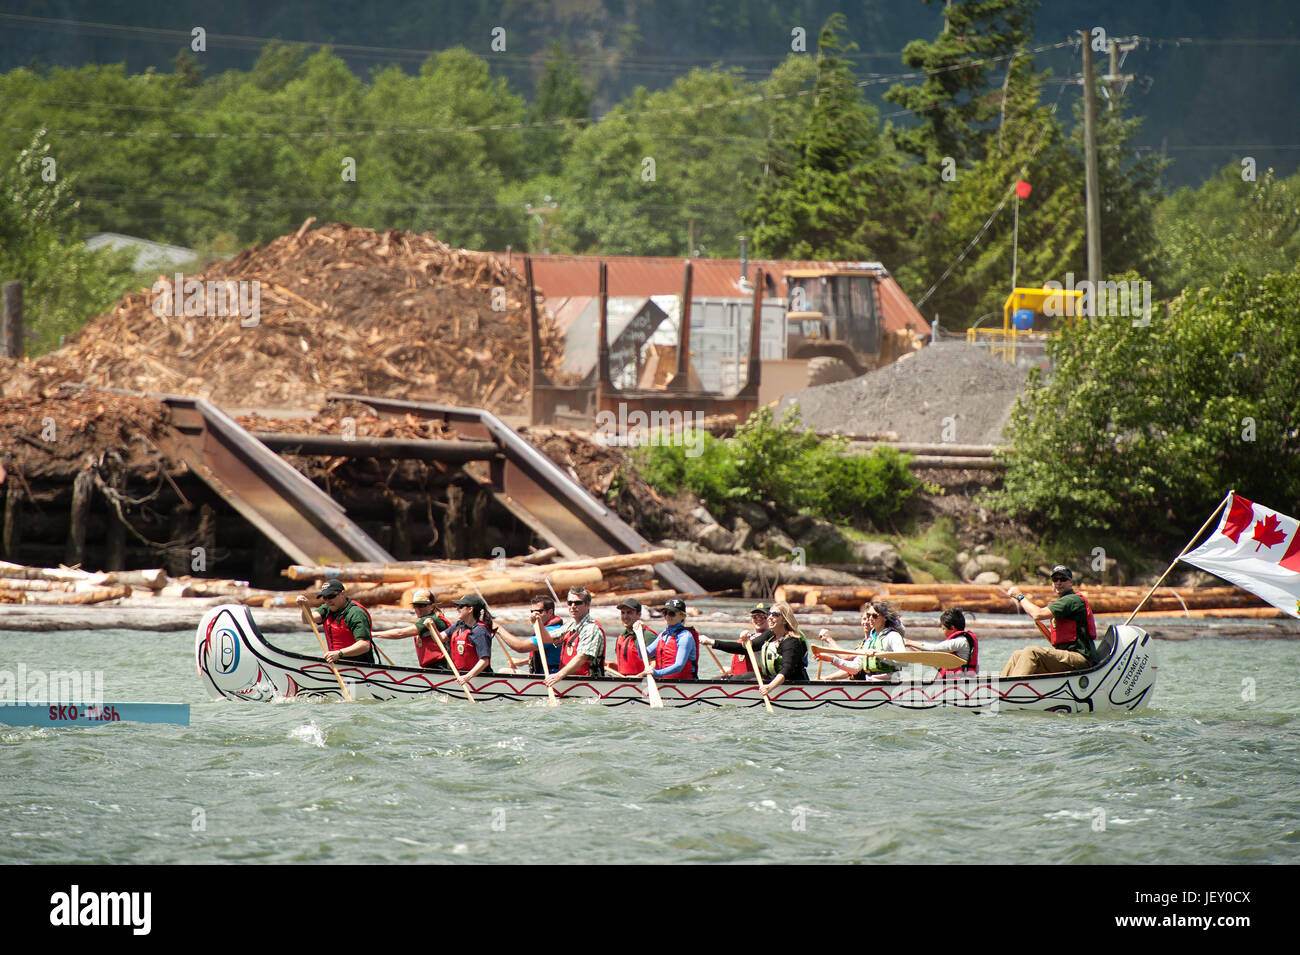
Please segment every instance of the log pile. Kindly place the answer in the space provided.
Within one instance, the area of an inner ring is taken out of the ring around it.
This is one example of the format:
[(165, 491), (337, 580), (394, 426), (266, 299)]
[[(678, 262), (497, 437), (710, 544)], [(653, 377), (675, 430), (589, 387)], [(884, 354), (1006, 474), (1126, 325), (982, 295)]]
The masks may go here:
[(349, 598), (363, 606), (411, 607), (411, 592), (418, 587), (431, 589), (437, 602), (445, 606), (465, 594), (480, 593), (491, 606), (528, 603), (535, 595), (548, 593), (547, 578), (562, 600), (569, 587), (582, 586), (593, 593), (593, 603), (601, 607), (615, 604), (630, 596), (651, 607), (677, 594), (675, 590), (663, 588), (653, 576), (652, 564), (672, 560), (672, 550), (566, 561), (552, 564), (536, 563), (554, 554), (550, 548), (532, 555), (510, 559), (329, 566), (293, 566), (282, 572), (288, 579), (308, 585), (296, 590), (274, 591), (250, 587), (248, 581), (185, 577), (171, 578), (161, 569), (93, 573), (70, 567), (38, 568), (0, 561), (0, 603), (52, 603), (79, 604), (154, 597), (214, 598), (262, 607), (293, 607), (300, 593), (315, 604), (322, 582), (335, 577), (345, 584)]
[(167, 574), (160, 569), (92, 573), (75, 568), (38, 568), (0, 561), (0, 603), (43, 604), (88, 604), (120, 599), (130, 596), (136, 588), (151, 592), (160, 591), (167, 582)]
[[(299, 230), (183, 278), (200, 280), (204, 291), (168, 299), (169, 292), (143, 290), (126, 295), (112, 310), (91, 322), (63, 348), (35, 361), (0, 360), (0, 391), (6, 396), (45, 394), (64, 382), (197, 395), (231, 407), (305, 407), (317, 404), (327, 391), (361, 393), (478, 406), (500, 413), (518, 413), (528, 408), (530, 345), (527, 292), (523, 278), (493, 255), (453, 249), (428, 233), (382, 232), (333, 223), (313, 230), (310, 219)], [(256, 323), (206, 293), (225, 281), (240, 283), (250, 301), (254, 282), (258, 283)], [(541, 318), (542, 367), (549, 372), (557, 370), (563, 345), (548, 314)], [(174, 285), (174, 275), (159, 277)]]
[[(802, 584), (787, 584), (777, 588), (776, 599), (789, 601), (793, 605), (826, 605), (837, 610), (856, 610), (865, 601), (877, 599), (887, 600), (903, 611), (928, 612), (955, 608), (974, 613), (1018, 613), (1017, 606), (1000, 587), (969, 584), (936, 584), (893, 584), (865, 587), (824, 587)], [(1224, 586), (1198, 589), (1162, 587), (1143, 605), (1142, 613), (1175, 612), (1179, 615), (1195, 616), (1228, 613), (1235, 615), (1271, 615), (1280, 613), (1255, 596), (1237, 588)], [(1082, 585), (1077, 588), (1097, 614), (1130, 612), (1143, 599), (1149, 587)], [(1055, 591), (1049, 586), (1032, 585), (1021, 588), (1028, 598), (1041, 606), (1055, 599)]]
[(411, 594), (417, 587), (431, 590), (436, 602), (444, 606), (466, 594), (479, 593), (490, 606), (527, 603), (534, 595), (548, 593), (547, 580), (561, 598), (569, 587), (584, 587), (593, 593), (593, 602), (599, 605), (615, 604), (631, 595), (645, 604), (661, 602), (677, 592), (660, 587), (652, 576), (651, 564), (673, 560), (673, 551), (665, 550), (567, 561), (540, 565), (523, 558), (458, 562), (410, 562), (398, 564), (361, 563), (338, 566), (292, 566), (281, 573), (291, 580), (312, 583), (301, 591), (268, 595), (251, 593), (244, 602), (262, 606), (291, 606), (299, 592), (313, 599), (324, 581), (335, 577), (345, 585), (349, 598), (364, 606), (387, 605), (411, 606)]

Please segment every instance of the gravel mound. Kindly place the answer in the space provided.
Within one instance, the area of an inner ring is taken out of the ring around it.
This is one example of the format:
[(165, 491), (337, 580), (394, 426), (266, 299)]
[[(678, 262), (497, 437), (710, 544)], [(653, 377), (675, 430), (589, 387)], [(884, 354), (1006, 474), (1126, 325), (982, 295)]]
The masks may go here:
[(920, 443), (1001, 444), (1003, 429), (1025, 378), (1023, 370), (990, 355), (986, 349), (957, 342), (943, 342), (922, 349), (901, 360), (851, 380), (797, 391), (784, 397), (777, 409), (778, 418), (792, 405), (798, 403), (803, 424), (817, 430), (862, 435), (894, 433), (899, 441)]

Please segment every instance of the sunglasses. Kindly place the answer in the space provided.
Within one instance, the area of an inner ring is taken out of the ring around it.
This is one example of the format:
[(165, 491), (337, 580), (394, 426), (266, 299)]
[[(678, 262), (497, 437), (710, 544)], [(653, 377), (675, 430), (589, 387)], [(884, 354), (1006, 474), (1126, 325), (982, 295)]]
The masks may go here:
[(432, 606), (431, 602), (413, 602), (413, 607), (427, 607)]
[(587, 601), (568, 601), (568, 606), (580, 606), (589, 602)]

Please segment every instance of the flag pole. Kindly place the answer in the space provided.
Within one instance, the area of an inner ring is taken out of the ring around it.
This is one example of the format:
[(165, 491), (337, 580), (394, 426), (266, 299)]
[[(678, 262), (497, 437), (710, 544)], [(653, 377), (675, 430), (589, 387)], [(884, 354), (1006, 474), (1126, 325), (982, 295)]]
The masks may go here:
[(1175, 559), (1143, 598), (1124, 622), (1123, 626), (1127, 626), (1134, 618), (1138, 612), (1176, 565), (1192, 548), (1196, 541), (1218, 516), (1232, 496), (1233, 492), (1231, 490), (1220, 503), (1206, 522), (1196, 533), (1183, 550)]

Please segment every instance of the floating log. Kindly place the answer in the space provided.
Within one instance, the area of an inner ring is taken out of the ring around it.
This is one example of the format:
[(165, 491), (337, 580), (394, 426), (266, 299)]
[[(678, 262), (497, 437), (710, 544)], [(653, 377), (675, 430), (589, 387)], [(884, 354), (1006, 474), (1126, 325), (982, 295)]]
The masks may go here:
[(97, 587), (86, 591), (44, 593), (21, 591), (5, 591), (0, 588), (0, 594), (9, 593), (23, 593), (22, 603), (55, 604), (91, 604), (130, 596), (131, 591), (130, 587)]
[(593, 596), (593, 606), (614, 606), (629, 598), (637, 599), (646, 608), (658, 608), (668, 599), (679, 595), (676, 590), (648, 590), (602, 594)]

